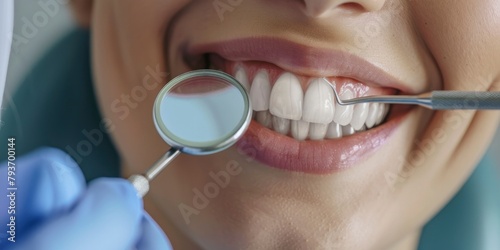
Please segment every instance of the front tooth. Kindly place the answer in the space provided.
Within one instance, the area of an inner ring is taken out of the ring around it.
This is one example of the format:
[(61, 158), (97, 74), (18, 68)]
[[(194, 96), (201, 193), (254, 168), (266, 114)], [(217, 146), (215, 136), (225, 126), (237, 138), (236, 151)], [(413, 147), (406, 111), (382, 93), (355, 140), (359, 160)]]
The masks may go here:
[(269, 104), (271, 89), (270, 81), (268, 75), (267, 71), (261, 69), (256, 75), (253, 80), (252, 85), (250, 89), (250, 96), (253, 110), (258, 111), (265, 111), (269, 109)]
[(303, 93), (299, 79), (294, 75), (290, 73), (283, 73), (276, 82), (271, 92), (270, 103), (270, 112), (275, 116), (287, 119), (294, 120), (300, 120), (302, 116)]
[(378, 125), (382, 123), (387, 114), (389, 107), (387, 104), (380, 104), (380, 106), (377, 118), (375, 124)]
[(286, 135), (289, 133), (291, 124), (290, 120), (279, 117), (273, 116), (272, 119), (273, 129), (277, 132), (281, 134)]
[(236, 80), (241, 83), (241, 84), (248, 92), (250, 89), (250, 87), (248, 77), (245, 70), (241, 67), (238, 67), (236, 71), (235, 76)]
[(272, 122), (273, 124), (272, 117), (272, 116), (269, 111), (258, 111), (256, 115), (256, 120), (265, 127), (270, 128), (272, 128)]
[(309, 138), (312, 140), (322, 140), (324, 139), (328, 129), (328, 124), (315, 123), (311, 123), (310, 125), (309, 134)]
[[(353, 105), (342, 106), (338, 104), (337, 103), (335, 111), (334, 120), (333, 121), (340, 124), (340, 125), (345, 126), (349, 124), (352, 120), (353, 114), (353, 109), (354, 109)], [(348, 89), (343, 90), (340, 95), (341, 100), (348, 100), (354, 98), (354, 94), (352, 90)]]
[(360, 104), (356, 104), (354, 108), (353, 115), (351, 123), (352, 127), (356, 130), (360, 130), (364, 125), (368, 116), (369, 112), (369, 103), (364, 103)]
[(356, 133), (355, 129), (350, 125), (346, 125), (348, 126), (342, 126), (342, 132), (343, 136), (347, 136), (352, 135)]
[(370, 109), (369, 114), (366, 121), (366, 125), (369, 130), (371, 128), (375, 125), (377, 118), (380, 104), (378, 103), (371, 103), (370, 105)]
[(318, 79), (314, 79), (310, 84), (305, 94), (304, 99), (303, 109), (302, 116), (302, 120), (313, 123), (317, 123), (328, 124), (332, 122), (334, 117), (335, 108), (335, 104), (333, 102), (333, 91), (331, 87), (326, 83), (322, 80)]
[(297, 140), (305, 140), (309, 134), (310, 124), (311, 123), (300, 120), (294, 120), (292, 121), (291, 122), (291, 133), (293, 137)]
[(340, 138), (343, 136), (342, 131), (342, 127), (340, 124), (333, 122), (328, 125), (328, 128), (326, 136), (329, 139), (333, 139)]

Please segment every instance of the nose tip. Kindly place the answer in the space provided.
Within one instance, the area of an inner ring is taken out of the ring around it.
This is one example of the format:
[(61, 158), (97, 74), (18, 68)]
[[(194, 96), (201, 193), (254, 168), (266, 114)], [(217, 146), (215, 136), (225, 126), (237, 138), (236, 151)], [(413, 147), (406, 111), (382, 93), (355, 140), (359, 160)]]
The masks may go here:
[(380, 10), (385, 5), (386, 0), (304, 0), (306, 11), (309, 16), (316, 17), (321, 17), (326, 15), (333, 10), (337, 9), (341, 9), (352, 10), (360, 12), (374, 12)]

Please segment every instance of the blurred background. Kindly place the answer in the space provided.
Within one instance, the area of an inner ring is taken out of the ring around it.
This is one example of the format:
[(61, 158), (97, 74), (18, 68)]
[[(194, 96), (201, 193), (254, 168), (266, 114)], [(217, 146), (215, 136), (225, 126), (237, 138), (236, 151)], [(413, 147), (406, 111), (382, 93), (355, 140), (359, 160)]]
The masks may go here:
[[(67, 1), (53, 1), (60, 8), (47, 8), (44, 4), (39, 4), (47, 1), (15, 0), (14, 40), (10, 59), (5, 94), (9, 95), (32, 67), (48, 48), (66, 32), (76, 26), (72, 20), (70, 11), (67, 8)], [(33, 20), (37, 18), (41, 13), (45, 13), (48, 17), (47, 21), (35, 23)], [(63, 4), (58, 3), (63, 2)]]

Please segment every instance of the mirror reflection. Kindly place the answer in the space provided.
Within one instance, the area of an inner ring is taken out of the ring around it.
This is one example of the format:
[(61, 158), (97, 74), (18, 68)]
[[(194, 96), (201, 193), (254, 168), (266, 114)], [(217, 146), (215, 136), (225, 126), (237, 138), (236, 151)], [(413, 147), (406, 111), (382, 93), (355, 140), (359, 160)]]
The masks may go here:
[(245, 113), (245, 100), (239, 89), (234, 86), (219, 80), (213, 80), (210, 78), (196, 78), (195, 80), (187, 81), (174, 87), (163, 97), (160, 108), (161, 120), (170, 134), (190, 145), (197, 144), (210, 144), (226, 138), (241, 126), (241, 121), (246, 118)]

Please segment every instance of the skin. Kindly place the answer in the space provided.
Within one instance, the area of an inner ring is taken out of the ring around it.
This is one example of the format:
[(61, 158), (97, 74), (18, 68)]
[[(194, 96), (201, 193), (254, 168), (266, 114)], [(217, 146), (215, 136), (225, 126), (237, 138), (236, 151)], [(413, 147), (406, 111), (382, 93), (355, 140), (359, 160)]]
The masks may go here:
[[(500, 51), (500, 3), (494, 0), (390, 1), (379, 0), (341, 1), (244, 1), (231, 12), (225, 12), (221, 21), (211, 1), (119, 0), (97, 1), (79, 0), (74, 2), (74, 11), (79, 22), (90, 27), (92, 34), (93, 77), (102, 114), (112, 123), (110, 132), (121, 157), (124, 176), (143, 172), (169, 148), (157, 134), (150, 116), (154, 99), (165, 82), (188, 69), (178, 49), (183, 42), (208, 42), (254, 35), (272, 35), (315, 47), (341, 49), (365, 58), (407, 84), (417, 93), (434, 89), (457, 90), (498, 90)], [(145, 199), (147, 209), (166, 232), (176, 249), (416, 249), (422, 226), (439, 211), (464, 183), (487, 148), (500, 119), (497, 112), (449, 111), (433, 112), (415, 108), (391, 137), (390, 142), (349, 170), (329, 175), (309, 175), (282, 171), (264, 166), (233, 148), (215, 155), (203, 157), (181, 156), (152, 183), (152, 190)], [(225, 170), (228, 163), (236, 163), (242, 168), (242, 172), (232, 177), (230, 183), (197, 215), (191, 216), (189, 225), (185, 222), (178, 208), (180, 204), (192, 204), (194, 188), (201, 189), (212, 180), (209, 174)], [(136, 102), (126, 115), (113, 109), (111, 104), (125, 95), (131, 95), (133, 88), (142, 84), (148, 66), (170, 74), (149, 83), (159, 82), (156, 87), (148, 91), (146, 99)], [(369, 22), (378, 22), (379, 31), (364, 45), (356, 44), (354, 30), (364, 30)]]

